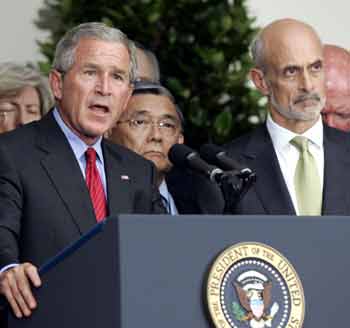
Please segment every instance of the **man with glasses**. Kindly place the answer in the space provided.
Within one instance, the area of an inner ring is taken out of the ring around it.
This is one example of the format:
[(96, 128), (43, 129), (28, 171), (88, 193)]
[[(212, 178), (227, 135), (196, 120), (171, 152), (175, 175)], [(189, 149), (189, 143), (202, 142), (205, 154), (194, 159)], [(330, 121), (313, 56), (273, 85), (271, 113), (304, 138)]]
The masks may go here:
[(135, 83), (132, 96), (129, 101), (126, 109), (111, 132), (110, 139), (115, 142), (127, 147), (151, 161), (157, 166), (157, 183), (165, 205), (168, 212), (172, 214), (177, 214), (178, 210), (174, 200), (166, 182), (165, 178), (172, 166), (168, 158), (168, 152), (172, 145), (179, 143), (183, 143), (184, 139), (183, 134), (183, 118), (182, 114), (176, 105), (173, 97), (167, 89), (159, 84), (145, 81), (139, 81)]
[(220, 199), (213, 187), (211, 182), (191, 172), (174, 169), (168, 157), (168, 150), (176, 143), (182, 144), (184, 140), (183, 130), (184, 126), (184, 121), (182, 113), (177, 106), (173, 97), (169, 91), (160, 84), (146, 81), (135, 82), (133, 93), (125, 110), (116, 125), (112, 130), (109, 137), (113, 141), (129, 148), (154, 163), (157, 169), (157, 181), (164, 204), (169, 214), (186, 214), (215, 213), (218, 207), (215, 203), (215, 199)]

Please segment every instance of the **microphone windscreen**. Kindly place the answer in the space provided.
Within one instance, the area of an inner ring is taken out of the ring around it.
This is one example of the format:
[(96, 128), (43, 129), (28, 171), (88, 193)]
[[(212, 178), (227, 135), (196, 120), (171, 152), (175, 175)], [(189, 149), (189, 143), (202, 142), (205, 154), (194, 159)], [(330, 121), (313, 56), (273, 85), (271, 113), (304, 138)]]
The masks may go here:
[(217, 163), (218, 161), (216, 155), (225, 151), (220, 147), (214, 144), (203, 144), (200, 149), (200, 153), (201, 157), (210, 163)]
[(187, 159), (188, 161), (188, 156), (194, 153), (195, 153), (195, 151), (189, 147), (185, 145), (181, 144), (174, 144), (170, 149), (168, 155), (169, 160), (173, 163), (173, 165), (185, 168), (188, 166)]

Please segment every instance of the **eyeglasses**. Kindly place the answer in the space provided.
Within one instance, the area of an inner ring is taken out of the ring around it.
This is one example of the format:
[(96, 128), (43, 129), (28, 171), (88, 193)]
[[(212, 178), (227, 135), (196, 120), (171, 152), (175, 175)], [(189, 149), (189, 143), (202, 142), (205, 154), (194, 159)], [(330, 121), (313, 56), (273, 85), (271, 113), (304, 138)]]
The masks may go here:
[(136, 133), (143, 134), (148, 133), (150, 130), (152, 126), (156, 126), (163, 135), (168, 137), (172, 137), (176, 135), (179, 131), (180, 125), (179, 123), (167, 118), (155, 121), (149, 118), (138, 118), (136, 119), (130, 119), (123, 121), (118, 121), (117, 124), (121, 124), (128, 123), (131, 129), (133, 129)]

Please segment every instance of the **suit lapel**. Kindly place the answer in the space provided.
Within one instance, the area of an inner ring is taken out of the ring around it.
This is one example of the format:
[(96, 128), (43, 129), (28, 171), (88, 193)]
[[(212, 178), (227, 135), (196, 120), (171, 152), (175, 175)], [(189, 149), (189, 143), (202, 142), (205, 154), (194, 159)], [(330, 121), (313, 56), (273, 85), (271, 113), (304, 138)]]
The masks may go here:
[(167, 187), (169, 192), (173, 198), (177, 209), (180, 214), (189, 214), (198, 213), (199, 209), (196, 206), (194, 198), (193, 188), (189, 188), (189, 176), (187, 171), (182, 171), (175, 167), (166, 175), (166, 181)]
[(246, 165), (254, 170), (257, 176), (257, 182), (252, 188), (255, 192), (262, 205), (268, 214), (280, 214), (295, 215), (295, 210), (282, 174), (274, 148), (266, 127), (264, 126), (255, 130), (248, 144), (244, 153)]
[(339, 132), (324, 126), (324, 156), (325, 160), (324, 173), (323, 204), (322, 214), (327, 215), (339, 215), (350, 214), (349, 197), (350, 165), (349, 148), (347, 142), (347, 136)]
[(129, 170), (123, 163), (121, 152), (117, 152), (116, 147), (118, 146), (112, 147), (107, 141), (103, 141), (103, 146), (105, 165), (107, 184), (109, 215), (112, 216), (121, 213), (128, 213), (133, 212), (132, 203), (133, 205), (132, 195), (131, 191), (132, 177), (128, 175)]
[(46, 153), (41, 162), (43, 167), (53, 184), (76, 225), (78, 229), (82, 234), (88, 231), (96, 222), (90, 197), (83, 177), (79, 165), (69, 144), (53, 117), (51, 112), (41, 121), (38, 141), (37, 146)]

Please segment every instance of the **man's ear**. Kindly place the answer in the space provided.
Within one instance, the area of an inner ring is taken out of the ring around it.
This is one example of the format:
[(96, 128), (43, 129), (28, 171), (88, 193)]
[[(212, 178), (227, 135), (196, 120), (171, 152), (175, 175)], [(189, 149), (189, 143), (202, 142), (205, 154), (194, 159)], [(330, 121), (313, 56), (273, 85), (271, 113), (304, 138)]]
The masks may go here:
[(178, 143), (179, 144), (183, 144), (184, 142), (184, 135), (181, 133), (178, 138), (177, 144)]
[(129, 87), (125, 97), (124, 102), (122, 105), (122, 109), (121, 113), (124, 113), (126, 110), (128, 104), (132, 95), (134, 89), (134, 85), (131, 83)]
[(51, 89), (56, 100), (60, 100), (62, 99), (63, 89), (63, 77), (61, 73), (56, 70), (52, 70), (49, 75), (49, 81)]
[(114, 128), (111, 128), (107, 130), (104, 134), (104, 138), (110, 139), (110, 138), (112, 134), (112, 129)]
[(264, 96), (268, 96), (270, 92), (269, 89), (265, 76), (262, 70), (257, 68), (254, 68), (250, 70), (250, 77), (256, 87)]

